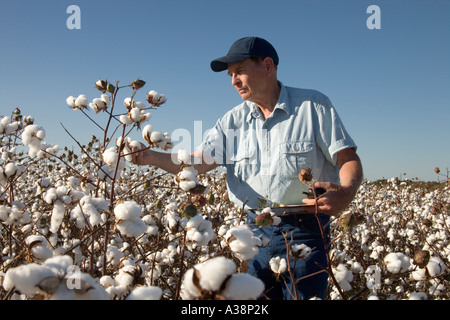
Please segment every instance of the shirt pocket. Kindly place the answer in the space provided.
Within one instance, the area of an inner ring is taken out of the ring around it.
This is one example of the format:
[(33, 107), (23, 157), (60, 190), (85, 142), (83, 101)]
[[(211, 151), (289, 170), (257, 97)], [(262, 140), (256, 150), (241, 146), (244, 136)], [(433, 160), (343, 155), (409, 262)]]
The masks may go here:
[(315, 145), (314, 141), (308, 140), (289, 140), (280, 144), (280, 163), (279, 161), (280, 174), (282, 177), (289, 178), (298, 178), (298, 174), (301, 169), (308, 168), (312, 169), (315, 162)]
[(254, 172), (256, 164), (255, 153), (255, 149), (250, 146), (248, 141), (246, 140), (241, 144), (240, 144), (237, 150), (236, 154), (232, 155), (230, 159), (234, 168), (233, 172), (236, 178), (240, 181), (244, 181), (250, 177)]

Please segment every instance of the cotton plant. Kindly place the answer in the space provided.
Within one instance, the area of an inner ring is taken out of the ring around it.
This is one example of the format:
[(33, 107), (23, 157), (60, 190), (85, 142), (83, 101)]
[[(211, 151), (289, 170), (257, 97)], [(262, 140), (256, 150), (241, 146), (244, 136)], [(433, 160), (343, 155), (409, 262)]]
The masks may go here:
[(31, 262), (42, 262), (52, 257), (53, 257), (53, 253), (47, 240), (44, 236), (38, 235), (30, 235), (25, 239), (25, 243), (27, 247), (27, 260)]
[(269, 206), (268, 208), (265, 208), (256, 216), (254, 220), (255, 224), (261, 227), (271, 225), (279, 225), (281, 222), (281, 218), (274, 213)]
[(20, 178), (25, 170), (25, 166), (23, 164), (14, 162), (8, 162), (2, 167), (0, 167), (0, 186), (6, 187), (12, 182), (15, 180)]
[(260, 238), (256, 237), (247, 225), (238, 225), (240, 226), (235, 226), (229, 229), (224, 236), (225, 240), (222, 245), (229, 248), (234, 256), (241, 261), (245, 261), (251, 259), (259, 253), (259, 247), (263, 244)]
[(201, 300), (254, 300), (263, 292), (264, 288), (263, 282), (257, 278), (248, 274), (236, 273), (236, 266), (234, 262), (223, 257), (219, 256), (198, 264), (186, 271), (183, 278), (182, 289), (182, 298), (186, 300), (196, 299)]
[(168, 132), (162, 132), (154, 130), (153, 126), (149, 124), (143, 127), (142, 134), (143, 139), (147, 142), (149, 146), (155, 148), (155, 147), (160, 148), (164, 150), (169, 150), (173, 148), (173, 146), (170, 135)]
[(351, 283), (353, 279), (353, 274), (345, 265), (341, 263), (333, 269), (334, 276), (340, 287), (343, 291), (349, 291), (353, 288), (352, 287)]
[(151, 112), (146, 112), (146, 106), (143, 102), (135, 101), (130, 97), (126, 97), (124, 101), (124, 105), (128, 111), (127, 113), (120, 116), (120, 121), (124, 124), (128, 126), (133, 124), (140, 125), (150, 120), (151, 116)]
[(11, 117), (6, 116), (0, 118), (0, 134), (10, 135), (20, 129), (20, 123), (11, 119)]
[(88, 222), (91, 227), (100, 225), (106, 221), (106, 217), (104, 216), (108, 210), (109, 203), (106, 199), (98, 197), (93, 197), (88, 195), (84, 195), (80, 200), (76, 206), (71, 210), (70, 215), (70, 219), (75, 221), (76, 225), (79, 229), (83, 229), (87, 224)]
[(192, 162), (191, 157), (187, 151), (182, 149), (177, 152), (177, 158), (180, 163), (181, 171), (176, 175), (175, 180), (176, 182), (182, 190), (187, 191), (193, 190), (195, 188), (199, 185), (197, 178), (198, 173), (194, 166)]
[(186, 231), (186, 240), (191, 241), (200, 246), (206, 245), (212, 241), (216, 236), (214, 231), (212, 228), (212, 224), (209, 220), (205, 220), (201, 215), (197, 215), (191, 218), (190, 218), (185, 227)]
[(293, 258), (297, 260), (305, 259), (311, 254), (312, 250), (313, 249), (303, 243), (299, 244), (295, 244), (291, 245), (290, 252)]
[(269, 265), (272, 271), (278, 276), (282, 274), (287, 271), (287, 263), (286, 259), (279, 256), (275, 256), (277, 257), (272, 257), (269, 261)]
[(142, 235), (147, 230), (147, 226), (141, 218), (142, 214), (142, 209), (140, 205), (134, 201), (124, 201), (116, 205), (114, 209), (114, 213), (116, 221), (116, 228), (123, 234), (130, 237), (138, 237)]
[(73, 259), (69, 256), (57, 256), (46, 259), (42, 264), (32, 263), (9, 269), (6, 273), (3, 283), (3, 288), (8, 291), (17, 291), (28, 297), (40, 297), (50, 300), (105, 300), (109, 298), (104, 288), (96, 282), (96, 280), (89, 275), (80, 271), (73, 266)]
[(405, 255), (404, 253), (398, 252), (392, 252), (387, 255), (384, 259), (384, 263), (388, 272), (396, 274), (406, 272), (409, 268), (411, 264), (410, 258)]
[[(0, 299), (60, 299), (94, 299), (98, 293), (108, 299), (236, 298), (235, 295), (224, 295), (224, 288), (235, 288), (238, 294), (254, 287), (246, 274), (228, 273), (216, 283), (221, 287), (208, 287), (198, 265), (211, 261), (218, 255), (225, 255), (236, 263), (241, 262), (240, 268), (268, 242), (266, 238), (255, 238), (244, 224), (246, 217), (241, 210), (228, 200), (224, 173), (216, 171), (200, 176), (194, 171), (183, 173), (182, 182), (151, 167), (139, 167), (130, 164), (132, 148), (171, 148), (170, 135), (153, 129), (149, 121), (136, 121), (125, 126), (120, 120), (121, 115), (130, 115), (134, 119), (160, 107), (166, 100), (162, 94), (150, 91), (143, 100), (138, 97), (142, 80), (123, 87), (100, 79), (94, 86), (102, 92), (91, 100), (85, 94), (68, 99), (70, 108), (88, 115), (103, 132), (103, 140), (94, 137), (87, 145), (80, 143), (81, 153), (65, 148), (62, 155), (45, 143), (45, 129), (34, 124), (34, 117), (21, 115), (16, 109), (11, 116), (0, 115), (0, 229), (1, 245)], [(449, 219), (450, 188), (444, 182), (431, 189), (424, 184), (407, 180), (390, 179), (380, 182), (363, 182), (354, 200), (341, 216), (330, 220), (332, 254), (330, 264), (336, 280), (329, 283), (328, 299), (449, 299), (448, 281), (450, 252)], [(291, 265), (308, 256), (315, 249), (295, 244), (288, 244)], [(72, 257), (69, 270), (48, 272), (49, 264), (56, 265), (55, 259), (67, 255)], [(135, 211), (118, 210), (121, 219), (117, 219), (114, 209), (124, 201), (135, 201)], [(183, 150), (175, 160), (193, 168), (189, 153)], [(126, 88), (134, 90), (128, 95), (129, 110), (117, 94)], [(260, 207), (271, 225), (277, 220), (269, 208)], [(143, 144), (131, 137), (135, 129), (142, 131)], [(135, 216), (138, 228), (124, 226), (123, 221), (133, 221)], [(226, 270), (223, 260), (214, 265), (214, 270)], [(40, 274), (45, 275), (36, 281), (27, 281)], [(104, 116), (110, 125), (101, 124)], [(77, 290), (69, 289), (74, 286), (79, 279)], [(74, 271), (83, 269), (79, 277)], [(177, 294), (183, 284), (182, 296)], [(243, 294), (244, 299), (255, 296)], [(349, 284), (352, 290), (344, 291)], [(406, 259), (411, 264), (406, 268)], [(23, 268), (18, 274), (16, 268)]]
[(145, 273), (141, 266), (130, 260), (124, 259), (121, 263), (122, 265), (116, 274), (111, 276), (104, 276), (100, 278), (99, 282), (105, 289), (109, 296), (109, 299), (116, 300), (159, 300), (162, 295), (162, 289), (156, 286), (145, 286), (144, 281)]
[(59, 229), (64, 219), (65, 214), (66, 210), (66, 206), (72, 203), (72, 197), (70, 193), (70, 188), (63, 186), (59, 186), (55, 188), (54, 187), (47, 190), (44, 195), (44, 201), (49, 204), (53, 206), (50, 224), (50, 232), (54, 233), (58, 232)]

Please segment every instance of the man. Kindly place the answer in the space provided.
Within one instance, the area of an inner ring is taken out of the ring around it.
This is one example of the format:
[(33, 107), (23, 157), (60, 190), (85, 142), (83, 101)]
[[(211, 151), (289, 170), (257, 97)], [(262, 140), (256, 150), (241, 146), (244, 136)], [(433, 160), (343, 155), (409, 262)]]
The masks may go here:
[[(282, 215), (280, 224), (253, 229), (255, 233), (270, 239), (269, 245), (261, 249), (259, 255), (249, 261), (249, 273), (257, 276), (265, 282), (265, 296), (272, 299), (308, 299), (315, 296), (324, 298), (327, 286), (327, 273), (318, 271), (327, 266), (322, 236), (314, 213), (316, 200), (322, 225), (326, 224), (330, 216), (336, 216), (352, 201), (362, 180), (362, 169), (355, 144), (347, 132), (328, 98), (317, 91), (285, 87), (277, 78), (279, 59), (277, 52), (269, 42), (259, 37), (246, 37), (236, 41), (231, 47), (227, 55), (211, 62), (212, 71), (219, 72), (227, 70), (232, 82), (244, 102), (226, 113), (209, 132), (193, 156), (202, 159), (196, 167), (200, 174), (222, 165), (226, 168), (229, 198), (239, 206), (245, 205), (249, 212), (247, 221), (252, 226), (260, 203), (291, 205), (302, 203), (312, 205), (303, 207), (301, 214)], [(291, 262), (291, 266), (295, 266), (295, 279), (303, 279), (293, 284), (289, 276), (284, 277), (285, 281), (277, 281), (270, 269), (269, 260), (276, 255), (286, 259), (285, 235), (295, 244), (304, 243), (314, 250), (308, 258)], [(152, 164), (172, 173), (179, 172), (179, 164), (172, 162), (172, 155), (153, 151), (136, 153), (133, 161), (138, 164)], [(324, 188), (327, 192), (318, 199), (306, 199), (304, 193), (308, 188), (298, 180), (300, 170), (310, 168), (317, 188)], [(317, 272), (314, 276), (304, 277)]]

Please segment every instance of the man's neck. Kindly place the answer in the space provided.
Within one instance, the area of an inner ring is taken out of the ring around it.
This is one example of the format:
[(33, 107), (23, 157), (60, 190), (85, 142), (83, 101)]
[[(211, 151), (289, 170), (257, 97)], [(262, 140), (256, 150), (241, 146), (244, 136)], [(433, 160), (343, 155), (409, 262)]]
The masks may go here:
[(273, 89), (268, 92), (267, 98), (263, 100), (257, 102), (255, 101), (264, 119), (265, 119), (270, 116), (270, 115), (273, 111), (279, 98), (281, 87), (280, 83), (277, 81), (276, 85), (273, 86)]

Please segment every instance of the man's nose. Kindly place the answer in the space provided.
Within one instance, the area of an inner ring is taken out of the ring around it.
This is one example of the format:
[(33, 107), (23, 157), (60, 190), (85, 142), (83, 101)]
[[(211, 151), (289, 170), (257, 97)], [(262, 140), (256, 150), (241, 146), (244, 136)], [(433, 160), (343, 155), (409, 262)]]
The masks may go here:
[(240, 81), (237, 75), (233, 75), (231, 76), (232, 80), (232, 85), (235, 86), (240, 82)]

